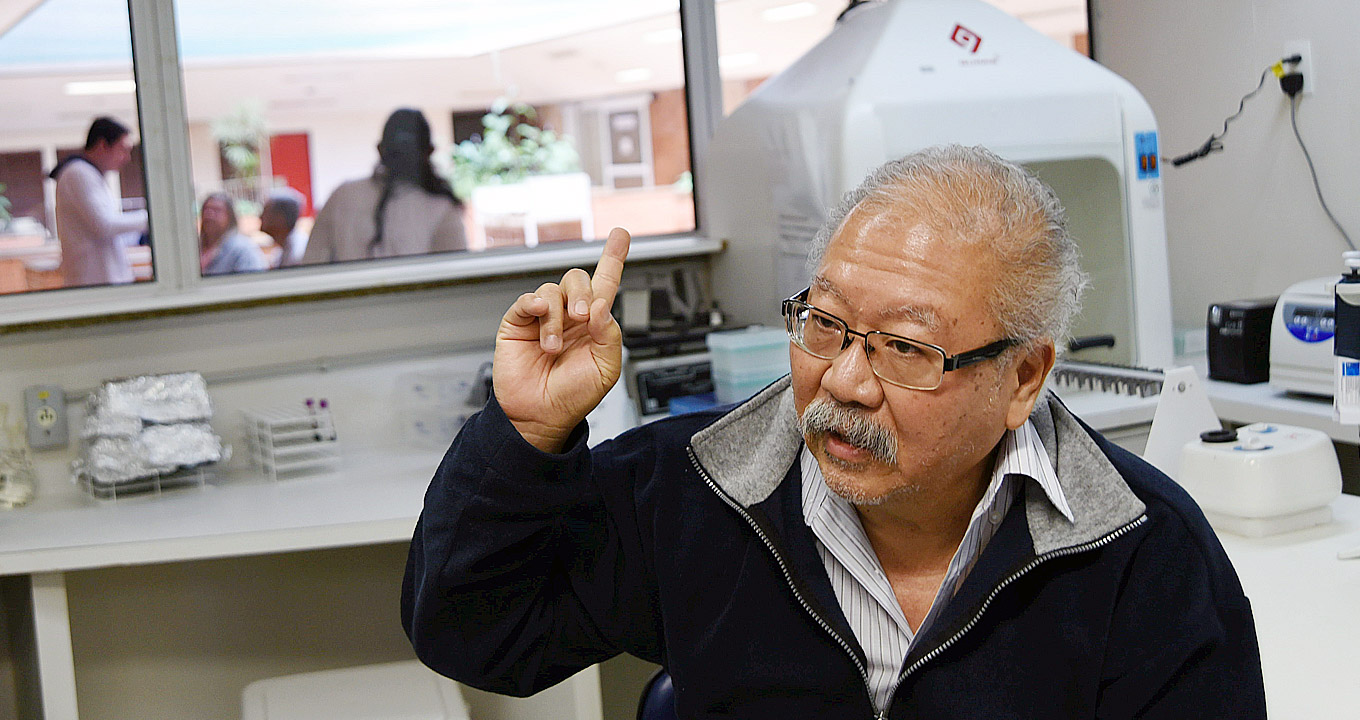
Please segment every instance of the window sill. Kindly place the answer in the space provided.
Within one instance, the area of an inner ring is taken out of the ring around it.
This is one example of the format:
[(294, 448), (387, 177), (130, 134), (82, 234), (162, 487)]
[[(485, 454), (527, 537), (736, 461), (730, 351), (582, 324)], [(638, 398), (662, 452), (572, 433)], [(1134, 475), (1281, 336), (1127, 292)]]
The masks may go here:
[[(525, 252), (462, 254), (416, 260), (410, 258), (342, 266), (330, 266), (195, 280), (192, 287), (175, 288), (166, 283), (48, 291), (0, 298), (0, 334), (72, 324), (82, 324), (133, 317), (324, 298), (368, 291), (382, 291), (561, 270), (573, 267), (593, 268), (604, 246), (601, 241)], [(691, 235), (635, 241), (630, 249), (629, 262), (673, 259), (721, 253), (722, 242)]]

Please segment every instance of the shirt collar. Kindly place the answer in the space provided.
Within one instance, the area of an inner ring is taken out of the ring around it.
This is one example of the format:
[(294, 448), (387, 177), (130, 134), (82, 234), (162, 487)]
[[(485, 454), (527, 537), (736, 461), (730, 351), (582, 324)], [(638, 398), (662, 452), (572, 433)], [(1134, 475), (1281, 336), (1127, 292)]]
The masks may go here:
[(1009, 474), (1017, 474), (1034, 480), (1041, 487), (1051, 504), (1070, 522), (1075, 522), (1074, 516), (1037, 430), (1031, 421), (1027, 420), (1020, 428), (1007, 431), (1000, 444), (993, 472), (993, 486), (997, 485), (999, 480)]

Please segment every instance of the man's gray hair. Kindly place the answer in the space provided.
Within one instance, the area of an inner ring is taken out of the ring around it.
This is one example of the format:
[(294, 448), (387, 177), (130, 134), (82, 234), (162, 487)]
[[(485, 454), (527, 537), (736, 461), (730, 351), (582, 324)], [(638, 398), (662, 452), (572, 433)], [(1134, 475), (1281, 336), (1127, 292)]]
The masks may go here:
[(949, 145), (925, 149), (879, 167), (836, 206), (814, 240), (807, 260), (813, 272), (820, 268), (828, 245), (854, 208), (890, 213), (927, 225), (941, 240), (957, 244), (963, 253), (985, 247), (993, 252), (1000, 268), (989, 303), (1006, 336), (1018, 340), (1024, 348), (1044, 339), (1052, 340), (1061, 354), (1088, 281), (1079, 264), (1079, 249), (1067, 230), (1065, 213), (1054, 192), (1031, 173), (981, 147)]
[(305, 196), (301, 192), (290, 187), (279, 187), (271, 190), (267, 196), (264, 208), (274, 207), (281, 214), (290, 230), (294, 227), (301, 215), (306, 202)]

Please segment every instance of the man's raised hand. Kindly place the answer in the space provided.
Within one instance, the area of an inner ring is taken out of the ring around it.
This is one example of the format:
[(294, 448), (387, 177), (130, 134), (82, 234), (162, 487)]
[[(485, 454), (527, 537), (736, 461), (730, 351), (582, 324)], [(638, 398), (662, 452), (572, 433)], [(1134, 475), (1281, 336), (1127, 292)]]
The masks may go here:
[(618, 289), (631, 238), (627, 231), (616, 227), (610, 232), (593, 277), (580, 268), (567, 271), (559, 283), (545, 283), (534, 292), (521, 295), (505, 314), (498, 330), (494, 354), (493, 385), (497, 402), (523, 437), (536, 447), (547, 452), (560, 452), (569, 434), (603, 398), (620, 376), (622, 365), (622, 333), (610, 310)]

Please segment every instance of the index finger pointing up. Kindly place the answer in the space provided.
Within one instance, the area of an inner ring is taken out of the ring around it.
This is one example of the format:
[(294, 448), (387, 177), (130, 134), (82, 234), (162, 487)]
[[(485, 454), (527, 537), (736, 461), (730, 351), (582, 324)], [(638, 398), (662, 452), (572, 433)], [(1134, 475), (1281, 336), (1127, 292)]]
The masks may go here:
[(626, 230), (616, 227), (610, 231), (600, 260), (597, 265), (591, 281), (592, 296), (596, 301), (602, 298), (607, 301), (606, 309), (612, 304), (619, 286), (625, 260), (629, 251), (630, 235)]

